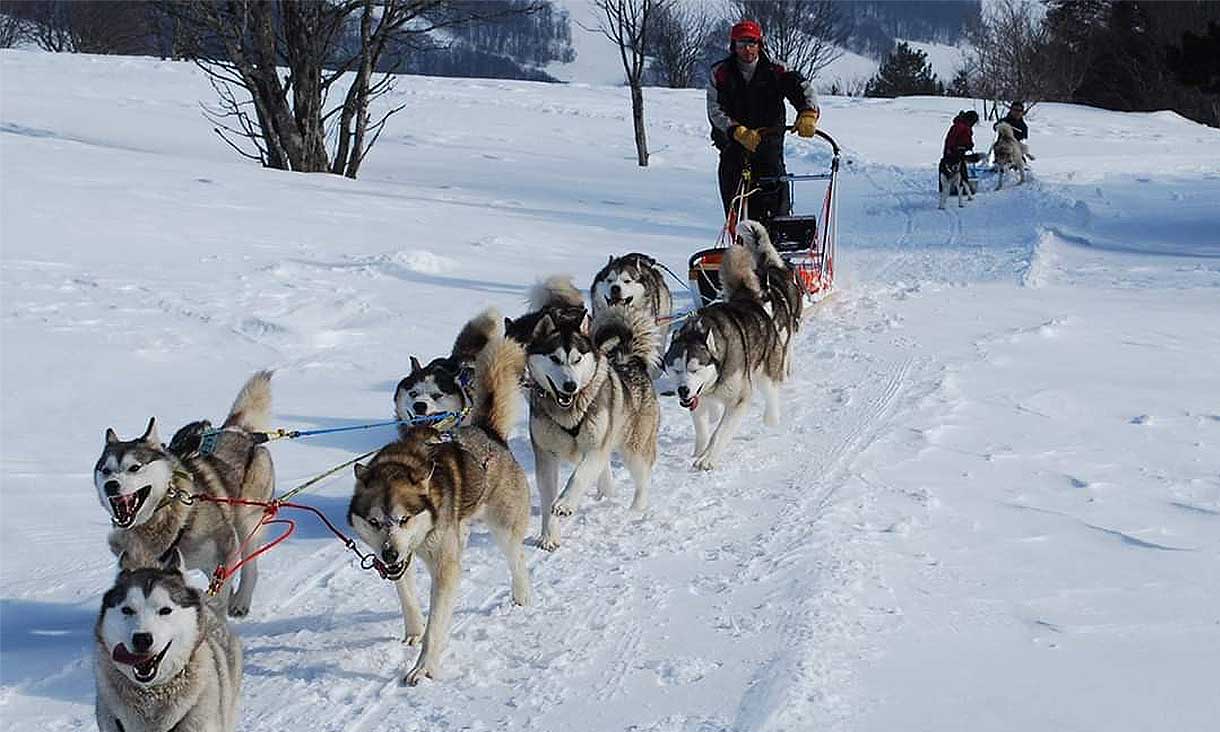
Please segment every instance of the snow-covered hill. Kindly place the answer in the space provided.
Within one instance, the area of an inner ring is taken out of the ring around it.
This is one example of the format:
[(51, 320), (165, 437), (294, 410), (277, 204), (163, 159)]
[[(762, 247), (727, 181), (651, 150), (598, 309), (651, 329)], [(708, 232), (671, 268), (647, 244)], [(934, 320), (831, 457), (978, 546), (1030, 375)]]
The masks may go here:
[[(391, 587), (357, 568), (339, 543), (303, 517), (298, 534), (267, 556), (251, 617), (235, 624), (246, 649), (241, 730), (931, 730), (1205, 730), (1220, 716), (1213, 675), (1220, 648), (1220, 375), (1220, 134), (1167, 113), (1125, 114), (1044, 103), (1030, 117), (1035, 170), (1026, 186), (984, 192), (964, 209), (936, 210), (933, 165), (959, 99), (823, 99), (823, 126), (844, 144), (839, 291), (811, 314), (799, 339), (781, 428), (765, 429), (757, 404), (720, 470), (706, 474), (689, 470), (690, 418), (666, 399), (652, 509), (632, 516), (624, 495), (585, 504), (556, 554), (528, 547), (535, 606), (510, 608), (506, 572), (486, 533), (472, 535), (443, 678), (410, 690), (398, 688), (400, 618)], [(650, 169), (634, 166), (628, 97), (622, 88), (405, 77), (388, 103), (403, 104), (356, 180), (262, 170), (238, 158), (214, 137), (198, 110), (210, 87), (187, 63), (0, 51), (0, 717), (6, 730), (92, 729), (91, 626), (114, 569), (90, 475), (106, 426), (133, 436), (153, 414), (167, 425), (221, 415), (250, 371), (273, 366), (276, 425), (303, 429), (384, 419), (409, 355), (441, 354), (463, 320), (489, 304), (516, 315), (527, 287), (543, 275), (566, 271), (585, 283), (612, 252), (647, 251), (677, 270), (719, 230), (714, 167), (700, 91), (648, 90)], [(284, 489), (391, 438), (386, 431), (347, 433), (272, 446)], [(352, 483), (345, 472), (303, 496), (342, 525)], [(824, 171), (827, 148), (792, 138), (787, 151), (793, 171)], [(797, 190), (798, 209), (816, 210), (821, 189)], [(530, 466), (523, 421), (511, 447)]]

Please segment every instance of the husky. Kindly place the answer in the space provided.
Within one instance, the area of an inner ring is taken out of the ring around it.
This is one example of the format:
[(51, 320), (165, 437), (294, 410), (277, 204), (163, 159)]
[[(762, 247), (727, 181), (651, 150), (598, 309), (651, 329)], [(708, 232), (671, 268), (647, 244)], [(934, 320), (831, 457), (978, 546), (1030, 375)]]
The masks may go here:
[(584, 302), (582, 293), (573, 284), (571, 278), (565, 275), (554, 275), (532, 286), (528, 297), (529, 311), (515, 320), (505, 318), (505, 335), (523, 346), (527, 346), (538, 324), (547, 315), (552, 323), (570, 325), (581, 329), (587, 332), (589, 325), (589, 314)]
[(974, 189), (968, 179), (965, 159), (961, 157), (943, 157), (938, 165), (939, 183), (939, 209), (943, 210), (950, 195), (956, 194), (959, 207), (964, 207), (963, 194), (969, 201), (974, 199)]
[[(167, 448), (161, 444), (153, 417), (142, 435), (131, 441), (121, 440), (112, 428), (106, 430), (103, 450), (95, 465), (94, 480), (99, 500), (110, 516), (114, 529), (109, 536), (110, 549), (130, 568), (153, 562), (175, 546), (182, 551), (188, 569), (199, 569), (210, 575), (216, 566), (233, 558), (245, 538), (258, 526), (261, 509), (200, 501), (189, 504), (174, 497), (199, 493), (261, 501), (270, 500), (274, 489), (274, 469), (270, 454), (253, 433), (266, 430), (271, 404), (270, 371), (254, 373), (241, 389), (220, 429), (215, 431), (207, 420), (194, 422), (180, 429)], [(228, 614), (238, 617), (247, 615), (258, 576), (257, 563), (253, 558), (242, 566), (239, 585), (228, 602)], [(203, 450), (206, 435), (209, 449)], [(249, 543), (258, 545), (256, 536)]]
[[(631, 510), (642, 511), (647, 507), (652, 468), (656, 460), (659, 417), (657, 395), (648, 371), (656, 359), (656, 320), (641, 309), (629, 309), (622, 304), (605, 307), (593, 320), (587, 332), (570, 320), (565, 322), (545, 313), (536, 323), (526, 348), (528, 373), (534, 385), (530, 394), (530, 436), (534, 455), (542, 521), (540, 547), (551, 552), (561, 544), (557, 518), (569, 516), (575, 511), (589, 485), (596, 480), (601, 497), (612, 493), (611, 452), (620, 452), (636, 486)], [(560, 460), (576, 464), (561, 494), (557, 488)]]
[(997, 170), (997, 191), (1002, 188), (1005, 170), (1015, 170), (1018, 174), (1018, 184), (1024, 183), (1025, 179), (1026, 161), (1035, 159), (1025, 143), (1017, 140), (1012, 126), (1005, 122), (999, 122), (996, 127), (997, 137), (991, 148), (994, 164)]
[(757, 221), (744, 220), (738, 223), (736, 231), (738, 242), (753, 253), (755, 264), (755, 270), (760, 286), (761, 301), (771, 316), (779, 335), (783, 352), (784, 374), (790, 374), (791, 360), (791, 346), (802, 323), (804, 302), (803, 292), (795, 271), (783, 259), (773, 245), (765, 226)]
[[(384, 447), (367, 465), (355, 464), (355, 487), (347, 515), (349, 524), (387, 567), (387, 578), (395, 583), (404, 617), (406, 645), (423, 644), (416, 664), (401, 678), (404, 685), (415, 685), (425, 678), (435, 678), (446, 646), (461, 572), (461, 558), (472, 521), (482, 517), (509, 563), (512, 602), (523, 607), (530, 603), (531, 589), (522, 545), (529, 525), (530, 498), (527, 477), (507, 446), (507, 438), (516, 418), (519, 383), (526, 364), (522, 347), (512, 340), (496, 337), (480, 353), (474, 369), (474, 400), (470, 423), (447, 436), (430, 426), (414, 426), (399, 440)], [(432, 579), (428, 619), (425, 627), (410, 566), (414, 555), (421, 555)]]
[(469, 387), (473, 377), (474, 364), (480, 351), (493, 339), (500, 337), (502, 325), (500, 314), (493, 308), (489, 308), (464, 326), (457, 336), (449, 356), (436, 358), (425, 366), (414, 356), (410, 357), (411, 372), (398, 383), (394, 394), (395, 417), (404, 423), (399, 425), (400, 437), (410, 431), (409, 421), (416, 418), (447, 413), (467, 415), (472, 402)]
[(657, 261), (644, 253), (630, 253), (619, 257), (611, 256), (607, 264), (595, 275), (590, 290), (591, 311), (595, 317), (608, 306), (621, 304), (628, 308), (638, 308), (658, 323), (657, 336), (657, 361), (668, 337), (673, 307), (673, 297)]
[[(747, 409), (756, 380), (764, 393), (765, 405), (764, 421), (769, 426), (777, 426), (780, 418), (778, 386), (784, 379), (784, 347), (778, 329), (763, 305), (761, 284), (753, 266), (754, 255), (744, 247), (733, 246), (726, 254), (720, 271), (727, 300), (714, 302), (693, 314), (675, 334), (664, 358), (666, 372), (674, 382), (681, 406), (691, 411), (695, 430), (694, 468), (707, 471), (715, 467), (725, 447), (734, 436)], [(724, 405), (724, 413), (709, 440), (710, 401)]]
[(206, 602), (200, 591), (186, 584), (182, 554), (175, 547), (157, 565), (122, 571), (104, 596), (94, 629), (97, 726), (103, 732), (166, 732), (170, 730), (229, 732), (236, 729), (242, 670), (242, 649), (237, 635), (231, 632), (222, 611)]

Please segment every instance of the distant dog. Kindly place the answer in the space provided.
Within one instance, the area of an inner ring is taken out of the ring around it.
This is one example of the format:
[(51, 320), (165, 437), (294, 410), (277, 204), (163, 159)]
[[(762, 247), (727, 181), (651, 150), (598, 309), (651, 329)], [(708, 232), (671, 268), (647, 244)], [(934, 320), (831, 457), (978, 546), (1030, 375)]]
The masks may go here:
[[(784, 345), (776, 327), (762, 300), (762, 287), (754, 268), (754, 255), (744, 247), (729, 247), (720, 270), (727, 301), (716, 301), (702, 308), (686, 320), (681, 329), (675, 333), (664, 358), (666, 372), (675, 384), (680, 404), (691, 411), (695, 430), (694, 468), (712, 470), (718, 463), (724, 449), (735, 435), (748, 407), (756, 382), (763, 391), (765, 399), (764, 421), (769, 427), (778, 425), (780, 417), (778, 386), (784, 379)], [(724, 405), (724, 412), (714, 432), (709, 437), (710, 401)]]
[[(526, 347), (528, 372), (533, 384), (530, 397), (530, 435), (533, 448), (542, 519), (541, 548), (552, 551), (561, 543), (557, 518), (571, 515), (580, 504), (586, 489), (596, 480), (601, 496), (612, 493), (611, 453), (620, 452), (636, 486), (631, 509), (642, 510), (647, 506), (652, 469), (656, 459), (659, 416), (656, 392), (648, 372), (656, 357), (656, 320), (643, 309), (630, 309), (620, 304), (603, 308), (588, 327), (573, 319), (545, 314), (537, 320)], [(559, 489), (559, 466), (562, 461), (576, 465), (561, 493)]]
[[(475, 361), (482, 348), (493, 339), (500, 337), (502, 325), (501, 316), (493, 307), (466, 324), (459, 333), (449, 356), (436, 358), (424, 367), (415, 356), (410, 356), (411, 372), (397, 384), (394, 397), (395, 417), (405, 422), (415, 418), (447, 413), (462, 414), (471, 406), (470, 385), (472, 381)], [(399, 424), (400, 435), (405, 435), (410, 429), (410, 424)]]
[(784, 356), (784, 374), (790, 373), (791, 351), (792, 343), (801, 326), (804, 304), (803, 291), (795, 272), (773, 246), (765, 226), (757, 221), (745, 220), (738, 223), (736, 231), (738, 242), (753, 253), (756, 271), (761, 289), (759, 296), (764, 306), (771, 315), (779, 334)]
[(105, 593), (94, 630), (95, 650), (96, 720), (101, 732), (164, 732), (171, 729), (228, 732), (236, 729), (242, 670), (242, 652), (239, 638), (231, 632), (222, 613), (207, 604), (199, 591), (185, 584), (181, 554), (174, 548), (163, 560), (162, 566), (120, 571), (113, 587)]
[(673, 309), (673, 298), (662, 271), (654, 258), (642, 253), (631, 253), (617, 257), (611, 256), (607, 264), (595, 275), (590, 290), (592, 312), (595, 317), (607, 307), (620, 304), (630, 309), (638, 309), (658, 323), (657, 334), (657, 361), (664, 348), (668, 337)]
[(1026, 161), (1035, 159), (1024, 142), (1018, 141), (1015, 136), (1014, 128), (1006, 122), (1000, 122), (996, 126), (997, 137), (991, 148), (994, 164), (997, 170), (997, 185), (995, 190), (1001, 190), (1003, 182), (1005, 170), (1015, 170), (1018, 174), (1018, 185), (1025, 182)]
[[(385, 446), (368, 465), (355, 464), (355, 490), (348, 509), (348, 521), (363, 541), (379, 554), (396, 586), (404, 615), (405, 642), (410, 645), (422, 640), (422, 650), (413, 668), (401, 679), (403, 684), (414, 685), (426, 677), (435, 677), (447, 643), (461, 572), (461, 558), (472, 521), (482, 517), (509, 563), (513, 602), (522, 606), (530, 604), (530, 581), (522, 547), (529, 523), (530, 498), (527, 477), (507, 446), (507, 438), (516, 418), (520, 380), (526, 364), (522, 348), (516, 342), (498, 337), (491, 340), (478, 357), (474, 370), (474, 399), (469, 426), (460, 427), (448, 438), (432, 427), (413, 427), (398, 441)], [(425, 627), (410, 566), (414, 554), (421, 555), (432, 578), (428, 620)]]
[(967, 158), (946, 156), (942, 158), (938, 166), (939, 182), (939, 203), (938, 208), (943, 210), (950, 195), (956, 194), (959, 207), (964, 207), (962, 195), (972, 201), (974, 197), (974, 190), (968, 179)]
[[(222, 427), (215, 431), (207, 421), (194, 422), (180, 429), (167, 448), (161, 444), (153, 418), (143, 435), (131, 441), (121, 441), (113, 429), (107, 429), (102, 453), (95, 466), (94, 480), (98, 498), (111, 517), (114, 528), (109, 537), (110, 548), (128, 569), (151, 563), (176, 546), (182, 553), (189, 569), (200, 569), (210, 575), (216, 566), (233, 558), (242, 542), (258, 524), (262, 509), (199, 501), (188, 505), (172, 496), (197, 493), (262, 501), (271, 500), (275, 482), (271, 455), (250, 433), (266, 429), (271, 406), (270, 371), (253, 374), (238, 394)], [(240, 582), (227, 608), (232, 616), (247, 615), (258, 576), (257, 562), (251, 559), (242, 565)], [(257, 546), (257, 536), (249, 544)]]

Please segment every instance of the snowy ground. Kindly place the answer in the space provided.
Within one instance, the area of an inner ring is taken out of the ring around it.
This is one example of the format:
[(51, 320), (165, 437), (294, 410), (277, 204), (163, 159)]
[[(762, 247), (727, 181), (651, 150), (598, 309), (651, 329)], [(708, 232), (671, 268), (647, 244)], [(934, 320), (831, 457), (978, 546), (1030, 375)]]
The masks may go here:
[[(823, 126), (844, 143), (839, 292), (813, 313), (801, 335), (782, 428), (764, 429), (757, 406), (721, 469), (706, 475), (689, 471), (690, 419), (666, 399), (653, 506), (643, 517), (627, 513), (625, 494), (583, 507), (558, 553), (528, 548), (537, 603), (527, 610), (509, 608), (507, 576), (485, 533), (472, 536), (450, 650), (439, 681), (400, 690), (397, 603), (389, 586), (355, 568), (341, 546), (308, 522), (266, 561), (251, 617), (236, 624), (247, 650), (241, 730), (900, 730), (1206, 730), (1220, 717), (1213, 675), (1220, 650), (1220, 210), (1220, 133), (1167, 114), (1121, 114), (1044, 103), (1030, 117), (1036, 170), (1026, 186), (982, 194), (963, 210), (936, 211), (932, 168), (957, 99), (824, 99)], [(246, 375), (275, 366), (276, 423), (302, 429), (383, 419), (409, 355), (439, 355), (466, 317), (490, 304), (518, 314), (525, 289), (542, 274), (568, 271), (584, 283), (611, 252), (649, 251), (676, 269), (715, 237), (719, 210), (701, 92), (647, 90), (651, 168), (635, 168), (626, 92), (620, 88), (404, 77), (394, 100), (408, 105), (375, 148), (359, 181), (266, 171), (239, 160), (212, 135), (197, 106), (210, 90), (190, 65), (3, 51), (0, 55), (0, 333), (3, 410), (0, 419), (0, 717), (6, 730), (92, 729), (91, 624), (114, 569), (89, 474), (107, 425), (131, 436), (155, 413), (166, 425), (222, 414)], [(360, 432), (273, 446), (285, 489), (390, 437)], [(345, 473), (306, 496), (341, 523), (351, 484)], [(824, 170), (826, 148), (791, 140), (791, 169)], [(799, 208), (814, 210), (819, 191), (797, 191)], [(524, 428), (512, 447), (529, 466)]]

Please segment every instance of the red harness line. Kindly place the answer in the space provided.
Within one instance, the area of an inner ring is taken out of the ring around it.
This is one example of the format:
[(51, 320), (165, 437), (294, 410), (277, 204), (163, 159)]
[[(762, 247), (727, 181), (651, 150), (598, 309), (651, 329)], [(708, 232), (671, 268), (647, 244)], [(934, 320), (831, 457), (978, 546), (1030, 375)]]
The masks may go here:
[[(208, 591), (209, 595), (216, 595), (227, 581), (240, 570), (243, 565), (270, 550), (287, 539), (296, 528), (296, 521), (276, 517), (280, 508), (289, 508), (311, 512), (351, 551), (361, 558), (360, 569), (376, 571), (384, 580), (387, 573), (384, 563), (372, 553), (361, 552), (356, 542), (342, 532), (318, 509), (307, 505), (281, 501), (263, 501), (226, 497), (219, 497), (206, 494), (192, 494), (189, 499), (221, 504), (248, 506), (257, 506), (263, 508), (263, 513), (258, 523), (244, 539), (236, 552), (236, 561), (230, 566), (223, 564), (218, 565), (212, 576)], [(247, 554), (247, 550), (252, 540), (261, 528), (272, 524), (286, 525), (287, 529), (280, 535)]]

